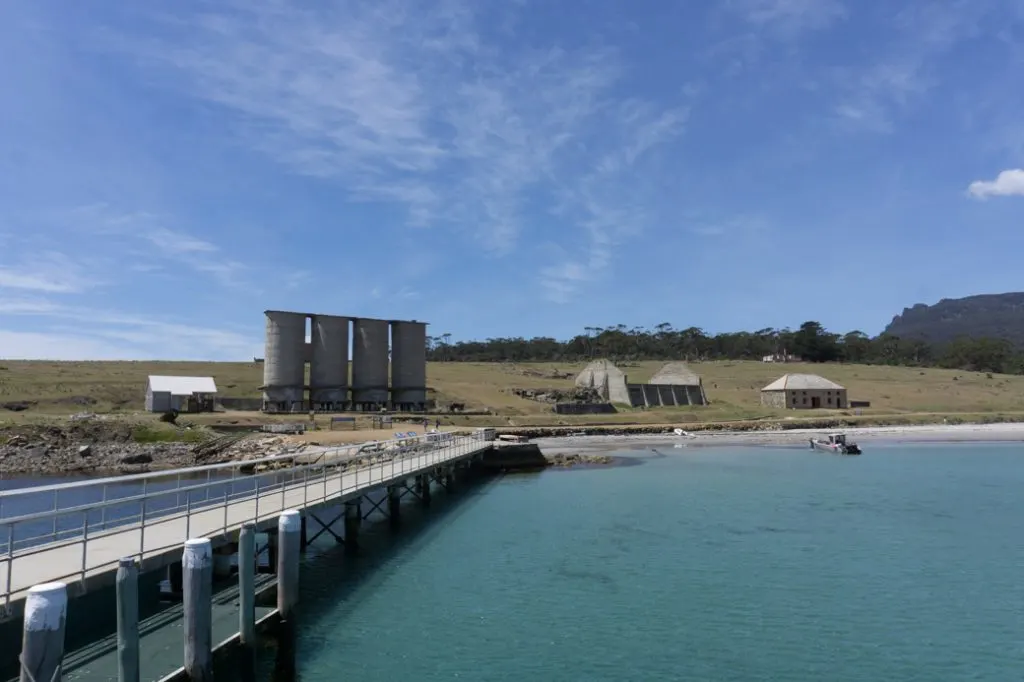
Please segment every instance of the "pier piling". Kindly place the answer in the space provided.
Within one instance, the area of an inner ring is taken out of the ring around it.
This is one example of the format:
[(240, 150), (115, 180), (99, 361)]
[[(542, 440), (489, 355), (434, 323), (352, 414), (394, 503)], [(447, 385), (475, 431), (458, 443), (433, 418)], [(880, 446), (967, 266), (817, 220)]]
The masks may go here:
[(190, 539), (185, 542), (182, 559), (183, 579), (184, 668), (191, 682), (212, 682), (212, 580), (213, 568), (211, 540), (205, 538), (200, 539)]
[(256, 642), (255, 637), (255, 588), (256, 556), (255, 528), (253, 522), (245, 522), (240, 529), (238, 549), (239, 599), (239, 628), (242, 665), (245, 667), (243, 679), (250, 679), (255, 669)]
[(420, 498), (421, 504), (424, 506), (429, 506), (431, 498), (431, 480), (429, 474), (421, 474), (416, 476), (416, 481), (415, 486)]
[(358, 548), (358, 542), (359, 528), (361, 520), (361, 507), (359, 499), (346, 501), (344, 509), (344, 542), (346, 550), (353, 551)]
[(397, 485), (387, 486), (387, 503), (389, 520), (393, 524), (397, 524), (400, 518), (401, 500), (401, 487)]
[(138, 566), (134, 558), (120, 558), (116, 577), (117, 631), (118, 661), (118, 682), (139, 682), (139, 623)]
[(61, 582), (39, 584), (30, 589), (25, 600), (22, 650), (20, 660), (20, 682), (60, 682), (62, 675), (61, 667), (64, 652), (67, 603), (67, 589), (65, 584)]
[(282, 513), (279, 518), (278, 523), (277, 600), (279, 615), (283, 621), (292, 621), (298, 600), (299, 576), (299, 567), (301, 547), (301, 516), (298, 511), (290, 510)]

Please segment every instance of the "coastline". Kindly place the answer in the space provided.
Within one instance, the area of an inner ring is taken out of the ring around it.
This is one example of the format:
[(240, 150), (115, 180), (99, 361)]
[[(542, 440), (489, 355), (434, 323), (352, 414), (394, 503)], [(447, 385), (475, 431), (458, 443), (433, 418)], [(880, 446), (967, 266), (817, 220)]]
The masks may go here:
[[(632, 446), (647, 447), (685, 445), (689, 447), (760, 446), (806, 446), (809, 438), (830, 431), (821, 429), (790, 429), (775, 431), (740, 431), (694, 432), (693, 437), (658, 434), (568, 436), (543, 437), (532, 439), (547, 457), (568, 453), (603, 452), (626, 449)], [(847, 434), (849, 438), (860, 443), (896, 442), (901, 443), (995, 443), (1024, 442), (1024, 423), (1000, 423), (996, 424), (974, 424), (903, 426), (859, 427), (830, 430)]]

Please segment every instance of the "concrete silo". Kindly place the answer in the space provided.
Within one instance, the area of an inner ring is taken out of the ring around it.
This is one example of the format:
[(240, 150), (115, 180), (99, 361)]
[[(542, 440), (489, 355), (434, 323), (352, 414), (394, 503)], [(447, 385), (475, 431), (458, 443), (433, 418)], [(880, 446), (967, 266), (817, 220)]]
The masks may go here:
[(349, 318), (339, 316), (313, 315), (311, 324), (310, 387), (310, 403), (319, 409), (334, 410), (343, 410), (348, 404)]
[(388, 403), (389, 337), (388, 321), (383, 320), (356, 318), (353, 327), (352, 382), (352, 404), (355, 409), (368, 410), (375, 410)]
[(303, 409), (305, 377), (306, 346), (305, 342), (306, 314), (276, 311), (265, 311), (266, 323), (263, 391), (264, 411), (298, 411)]
[(393, 410), (422, 411), (426, 403), (426, 323), (411, 321), (392, 321), (391, 326), (391, 395)]

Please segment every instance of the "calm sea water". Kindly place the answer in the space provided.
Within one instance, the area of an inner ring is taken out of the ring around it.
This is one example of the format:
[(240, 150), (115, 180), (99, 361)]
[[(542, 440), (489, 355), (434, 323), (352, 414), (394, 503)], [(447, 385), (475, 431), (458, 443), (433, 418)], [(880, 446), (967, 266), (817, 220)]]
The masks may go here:
[(439, 494), (427, 524), (414, 518), (397, 540), (378, 536), (379, 545), (357, 559), (343, 559), (329, 551), (304, 565), (304, 615), (296, 641), (296, 674), (306, 682), (339, 680), (554, 680), (558, 681), (643, 680), (834, 682), (1012, 680), (1024, 675), (1024, 447), (1004, 445), (870, 446), (864, 456), (843, 458), (801, 449), (664, 449), (662, 458), (648, 452), (642, 466), (509, 476), (476, 488), (447, 504)]

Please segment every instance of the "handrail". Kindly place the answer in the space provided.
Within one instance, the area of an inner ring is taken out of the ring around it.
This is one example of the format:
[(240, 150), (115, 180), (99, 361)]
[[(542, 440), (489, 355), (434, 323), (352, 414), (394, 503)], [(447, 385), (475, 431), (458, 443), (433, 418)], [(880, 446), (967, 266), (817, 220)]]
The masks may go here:
[[(127, 544), (139, 544), (129, 553), (140, 558), (158, 554), (175, 546), (196, 531), (193, 519), (206, 519), (203, 533), (222, 533), (237, 525), (237, 518), (229, 523), (229, 510), (233, 505), (255, 503), (255, 507), (246, 512), (246, 518), (259, 522), (275, 514), (278, 507), (284, 508), (286, 497), (302, 493), (298, 505), (303, 508), (335, 498), (377, 487), (465, 457), (488, 445), (481, 434), (461, 432), (438, 438), (415, 437), (392, 441), (384, 441), (372, 452), (360, 447), (346, 456), (326, 460), (322, 457), (286, 468), (256, 472), (250, 477), (212, 478), (184, 487), (147, 490), (144, 484), (142, 493), (85, 504), (0, 519), (0, 526), (7, 526), (6, 551), (0, 550), (0, 566), (7, 570), (0, 583), (0, 612), (8, 613), (13, 595), (26, 588), (22, 572), (16, 584), (12, 581), (17, 563), (48, 552), (80, 551), (80, 559), (71, 561), (78, 567), (59, 578), (77, 576), (83, 581), (90, 571), (110, 569), (117, 562), (102, 552), (110, 550), (109, 542), (99, 556), (89, 552), (92, 541), (122, 533), (136, 533)], [(180, 538), (163, 538), (147, 543), (147, 526), (175, 520), (182, 525)], [(15, 526), (28, 523), (27, 531), (35, 532), (53, 518), (52, 530), (15, 541)], [(179, 495), (178, 503), (166, 508), (149, 509), (148, 500)], [(280, 456), (232, 463), (227, 466), (243, 466), (284, 459)], [(52, 576), (39, 576), (38, 566), (29, 563), (22, 570), (32, 571), (32, 579), (59, 579)], [(82, 520), (77, 528), (68, 527), (57, 520), (63, 516)], [(223, 508), (223, 524), (215, 520), (215, 531), (210, 530), (208, 514), (218, 515)], [(113, 505), (131, 513), (110, 517), (104, 512)], [(97, 511), (103, 511), (98, 529), (90, 517)], [(349, 464), (368, 455), (367, 464), (349, 468)], [(275, 500), (279, 497), (280, 502), (274, 502), (264, 511), (261, 499)], [(193, 501), (194, 492), (208, 490), (202, 500)], [(91, 484), (109, 485), (109, 479), (99, 479)], [(134, 480), (149, 481), (153, 476), (135, 476)], [(248, 482), (241, 491), (234, 490), (240, 481)], [(178, 471), (158, 473), (165, 476), (181, 475)], [(44, 573), (59, 567), (46, 565)], [(58, 563), (63, 567), (68, 559), (62, 558)], [(185, 505), (180, 505), (180, 496), (185, 496)]]
[[(383, 461), (374, 463), (369, 466), (407, 457), (423, 455), (429, 452), (418, 448), (420, 444), (431, 442), (419, 437), (401, 441), (420, 440), (416, 445), (405, 445), (395, 448), (383, 448), (370, 453), (363, 453), (361, 449), (344, 457), (326, 460), (322, 456), (313, 462), (300, 464), (283, 469), (273, 469), (257, 473), (245, 478), (208, 479), (192, 485), (144, 491), (140, 494), (106, 499), (99, 501), (67, 507), (59, 507), (11, 517), (0, 517), (0, 525), (12, 528), (16, 525), (58, 517), (78, 515), (112, 507), (143, 503), (151, 499), (176, 495), (190, 495), (193, 491), (206, 490), (216, 487), (229, 488), (236, 482), (269, 478), (294, 479), (295, 474), (316, 469), (327, 470), (337, 468), (358, 458), (361, 454), (392, 455)], [(196, 510), (222, 503), (229, 499), (243, 499), (288, 485), (289, 480), (281, 480), (257, 490), (245, 490), (234, 493), (228, 491), (223, 495), (198, 501), (192, 508)], [(148, 480), (161, 475), (168, 477), (175, 475), (175, 471), (210, 471), (212, 468), (198, 468), (193, 470), (174, 470), (112, 479), (105, 478), (76, 483), (77, 487), (108, 485), (111, 480), (121, 484), (127, 479)], [(216, 466), (221, 469), (256, 465), (270, 461), (292, 458), (278, 456), (256, 460), (243, 460)], [(463, 436), (433, 443), (443, 448), (454, 447), (476, 440), (471, 436)], [(38, 493), (52, 492), (60, 488), (59, 484), (51, 487), (39, 486), (22, 490), (34, 490)], [(22, 541), (57, 535), (63, 531), (56, 529), (52, 532), (22, 539)], [(122, 525), (130, 517), (110, 519), (110, 524)], [(160, 511), (173, 513), (179, 506)], [(170, 514), (161, 514), (150, 518), (157, 519)], [(397, 443), (393, 440), (380, 443)], [(0, 548), (0, 558), (5, 553)]]
[[(315, 454), (316, 450), (312, 451), (289, 453), (248, 460), (237, 460), (222, 463), (156, 471), (137, 474), (121, 475), (55, 484), (9, 489), (0, 491), (0, 500), (13, 497), (101, 485), (130, 483), (159, 478), (217, 471), (245, 466), (262, 464)], [(320, 459), (328, 453), (355, 448), (357, 453), (362, 448), (368, 445), (394, 446), (413, 440), (426, 440), (426, 434), (408, 438), (371, 441), (334, 446), (322, 446)]]

